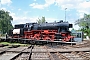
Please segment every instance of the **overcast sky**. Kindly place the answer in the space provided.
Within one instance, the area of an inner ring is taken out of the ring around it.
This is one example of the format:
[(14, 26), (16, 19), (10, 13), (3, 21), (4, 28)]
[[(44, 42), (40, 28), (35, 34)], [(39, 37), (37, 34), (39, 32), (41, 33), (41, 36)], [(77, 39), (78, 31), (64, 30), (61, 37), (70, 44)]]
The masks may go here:
[[(10, 12), (10, 14), (13, 18), (13, 25), (17, 24), (22, 23), (36, 22), (38, 18), (42, 18), (40, 17), (45, 16), (47, 22), (52, 22), (56, 21), (58, 22), (60, 20), (64, 20), (65, 22), (65, 8), (67, 8), (66, 11), (66, 21), (70, 22), (68, 23), (73, 23), (73, 25), (75, 21), (80, 18), (84, 16), (83, 15), (84, 13), (89, 14), (90, 12), (90, 0), (0, 0), (0, 9), (3, 9)], [(74, 26), (75, 30), (76, 29), (80, 28), (78, 26)]]

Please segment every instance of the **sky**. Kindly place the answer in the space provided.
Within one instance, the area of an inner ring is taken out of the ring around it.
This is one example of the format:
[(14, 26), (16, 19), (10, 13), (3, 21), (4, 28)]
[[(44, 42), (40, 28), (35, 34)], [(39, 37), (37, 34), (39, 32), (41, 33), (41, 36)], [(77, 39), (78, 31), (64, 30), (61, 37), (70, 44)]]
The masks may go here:
[(80, 28), (76, 25), (73, 24), (75, 24), (75, 21), (78, 19), (82, 18), (84, 13), (89, 14), (90, 14), (90, 0), (0, 0), (0, 9), (2, 9), (6, 11), (9, 11), (11, 16), (13, 17), (12, 25), (13, 23), (13, 25), (18, 24), (26, 23), (35, 22), (39, 19), (37, 18), (42, 18), (40, 17), (44, 16), (47, 22), (52, 22), (57, 21), (57, 22), (61, 20), (64, 20), (65, 22), (65, 11), (66, 13), (66, 22), (67, 20), (70, 24), (71, 23), (75, 26), (72, 28), (77, 29), (78, 29)]

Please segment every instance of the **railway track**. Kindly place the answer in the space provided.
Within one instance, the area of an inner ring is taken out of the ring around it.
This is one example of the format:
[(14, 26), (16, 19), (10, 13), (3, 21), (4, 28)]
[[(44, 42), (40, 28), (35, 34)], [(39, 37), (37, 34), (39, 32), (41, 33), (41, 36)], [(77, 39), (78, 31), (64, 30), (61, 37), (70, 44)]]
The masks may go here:
[(14, 60), (31, 60), (32, 50), (34, 46), (30, 45), (32, 46), (30, 46), (21, 52), (21, 54), (17, 56)]
[(12, 60), (13, 58), (14, 57), (20, 53), (10, 52), (6, 52), (0, 56), (0, 60)]
[(16, 52), (6, 52), (9, 50), (14, 48), (16, 46), (1, 46), (0, 51), (4, 52), (2, 53), (0, 53), (0, 60), (10, 60), (14, 57), (20, 53)]
[(88, 52), (71, 52), (69, 53), (61, 53), (62, 55), (68, 58), (68, 60), (90, 60), (90, 52), (86, 53)]
[[(25, 60), (30, 60), (31, 52), (30, 48), (31, 50), (33, 46), (30, 45), (29, 47), (23, 47), (17, 46), (17, 48), (15, 44), (15, 46), (13, 45), (14, 46), (2, 47), (0, 50), (0, 60), (22, 60), (20, 59)], [(29, 51), (30, 52), (26, 52), (27, 48)], [(5, 50), (3, 49), (8, 48)]]
[(75, 45), (72, 47), (76, 48), (79, 48), (90, 47), (90, 41), (85, 41), (84, 43)]
[[(51, 53), (49, 54), (52, 56), (53, 60), (90, 60), (90, 51), (89, 49), (87, 53), (87, 51), (81, 51), (83, 50), (79, 51), (72, 51), (74, 50), (65, 52), (57, 51), (56, 48), (65, 49), (69, 49), (71, 48), (67, 46), (68, 47), (62, 46), (46, 46), (47, 48), (52, 49), (57, 52)], [(78, 45), (80, 49), (81, 48), (85, 47), (83, 48), (87, 47), (90, 48), (90, 43), (89, 42), (85, 42), (87, 43), (76, 45), (75, 44), (76, 47), (71, 46), (73, 47), (70, 49), (74, 48), (76, 48)], [(85, 45), (85, 46), (84, 47), (84, 45)]]
[[(68, 49), (63, 46), (58, 46), (60, 45), (55, 46), (49, 45), (50, 46), (45, 46), (45, 47), (47, 50), (48, 52), (51, 59), (49, 60), (68, 60), (68, 58), (64, 56), (54, 49), (60, 48), (61, 49)], [(56, 52), (52, 52), (48, 51), (48, 49), (51, 49), (55, 51)]]
[(22, 53), (16, 58), (14, 59), (16, 60), (29, 60), (30, 54), (31, 53)]
[(8, 45), (4, 46), (1, 46), (0, 49), (0, 60), (90, 60), (90, 45), (89, 41), (85, 41), (87, 42), (80, 44), (71, 46), (71, 45), (64, 46), (62, 45), (32, 45), (24, 47), (18, 46), (6, 46)]

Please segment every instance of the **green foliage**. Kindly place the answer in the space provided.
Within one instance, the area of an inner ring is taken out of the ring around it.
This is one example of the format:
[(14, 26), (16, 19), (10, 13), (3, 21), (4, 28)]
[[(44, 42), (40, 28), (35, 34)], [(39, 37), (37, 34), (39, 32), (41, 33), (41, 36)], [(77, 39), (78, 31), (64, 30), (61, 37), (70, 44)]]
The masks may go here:
[(0, 10), (0, 30), (4, 35), (7, 31), (8, 34), (8, 30), (9, 30), (13, 27), (11, 21), (13, 20), (12, 16), (10, 16), (8, 11)]
[(79, 19), (75, 21), (75, 24), (80, 26), (82, 30), (83, 27), (85, 29), (90, 26), (90, 13), (89, 15), (85, 14), (84, 13), (84, 17)]
[(37, 21), (40, 25), (40, 23), (45, 23), (46, 22), (45, 17), (42, 17), (40, 20), (39, 17)]
[(0, 42), (0, 44), (2, 44), (7, 45), (7, 44), (11, 46), (11, 45), (15, 45), (26, 46), (30, 46), (30, 44), (26, 44), (16, 43), (4, 42)]
[(84, 17), (79, 19), (76, 21), (75, 20), (75, 24), (79, 26), (80, 28), (81, 26), (81, 32), (82, 30), (85, 34), (86, 32), (89, 37), (90, 35), (90, 14), (84, 14)]

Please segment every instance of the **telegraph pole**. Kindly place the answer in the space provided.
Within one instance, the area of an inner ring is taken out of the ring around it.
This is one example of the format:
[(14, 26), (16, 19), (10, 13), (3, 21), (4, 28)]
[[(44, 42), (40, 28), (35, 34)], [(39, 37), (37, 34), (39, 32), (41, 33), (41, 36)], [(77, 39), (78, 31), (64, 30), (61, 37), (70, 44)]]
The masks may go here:
[(66, 20), (66, 12), (67, 8), (65, 8), (65, 22)]

